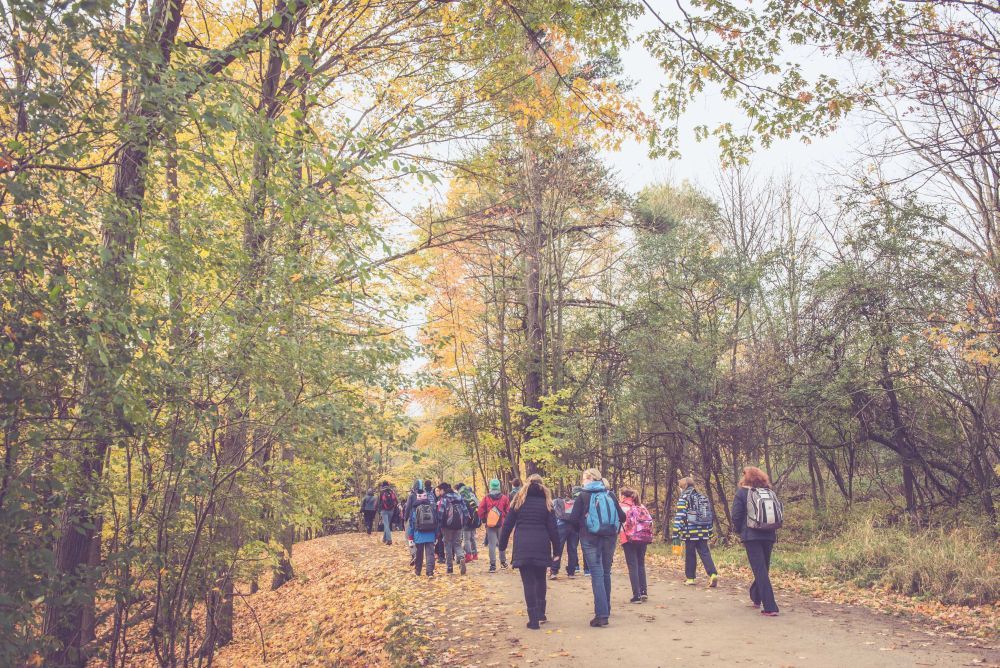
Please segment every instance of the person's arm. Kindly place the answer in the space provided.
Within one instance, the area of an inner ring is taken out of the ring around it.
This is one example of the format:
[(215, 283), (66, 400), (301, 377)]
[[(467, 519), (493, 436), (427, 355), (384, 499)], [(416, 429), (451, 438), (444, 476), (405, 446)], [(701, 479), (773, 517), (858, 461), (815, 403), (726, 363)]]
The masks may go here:
[(619, 521), (619, 525), (624, 525), (627, 519), (626, 514), (622, 508), (616, 496), (611, 495), (617, 512)]
[(741, 535), (746, 521), (746, 506), (747, 492), (745, 488), (740, 488), (734, 496), (731, 513), (732, 530), (739, 535)]
[(581, 492), (575, 501), (573, 509), (571, 513), (567, 519), (567, 523), (579, 531), (581, 525), (583, 514), (583, 510), (585, 503), (589, 502), (589, 494)]
[(514, 528), (517, 519), (518, 511), (513, 509), (511, 509), (506, 515), (501, 531), (499, 543), (500, 550), (506, 550), (510, 536)]
[(478, 508), (478, 514), (481, 520), (485, 523), (488, 510), (487, 506), (487, 502), (488, 496), (484, 496), (480, 502)]
[(680, 495), (676, 505), (676, 511), (672, 523), (674, 535), (679, 536), (686, 522), (686, 517), (687, 501), (685, 495)]

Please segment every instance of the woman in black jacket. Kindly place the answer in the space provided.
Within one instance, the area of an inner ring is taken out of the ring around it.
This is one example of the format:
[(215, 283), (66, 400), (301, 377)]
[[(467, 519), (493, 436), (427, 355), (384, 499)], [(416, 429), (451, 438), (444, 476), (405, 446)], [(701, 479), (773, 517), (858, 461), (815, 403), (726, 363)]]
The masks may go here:
[(511, 534), (516, 529), (513, 545), (512, 566), (520, 571), (529, 620), (526, 626), (530, 629), (539, 629), (539, 624), (546, 621), (546, 572), (552, 561), (553, 554), (558, 544), (558, 536), (550, 491), (542, 484), (542, 478), (534, 473), (514, 497), (502, 528), (499, 543), (501, 551), (505, 551)]
[(772, 529), (765, 530), (747, 527), (747, 498), (751, 488), (770, 488), (770, 482), (766, 473), (757, 467), (746, 467), (733, 501), (731, 516), (733, 527), (739, 534), (743, 543), (754, 578), (749, 591), (750, 598), (755, 607), (764, 606), (760, 613), (767, 616), (778, 616), (778, 610), (769, 576), (769, 569), (772, 551), (776, 538), (776, 531)]

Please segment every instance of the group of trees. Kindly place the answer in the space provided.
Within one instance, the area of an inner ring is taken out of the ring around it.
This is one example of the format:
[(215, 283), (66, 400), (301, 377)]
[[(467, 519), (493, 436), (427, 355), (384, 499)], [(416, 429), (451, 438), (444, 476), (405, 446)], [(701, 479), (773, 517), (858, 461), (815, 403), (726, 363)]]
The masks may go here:
[[(1000, 356), (996, 223), (1000, 210), (1000, 51), (997, 46), (998, 9), (976, 3), (902, 4), (832, 3), (738, 8), (730, 3), (710, 3), (663, 26), (646, 37), (671, 79), (658, 98), (675, 120), (706, 82), (717, 81), (751, 116), (750, 133), (740, 137), (730, 126), (698, 131), (719, 137), (725, 162), (712, 186), (700, 190), (686, 183), (650, 186), (631, 199), (580, 137), (570, 146), (552, 137), (542, 152), (509, 141), (475, 157), (492, 162), (489, 170), (473, 164), (451, 189), (450, 215), (478, 211), (482, 237), (443, 249), (430, 280), (436, 291), (427, 334), (442, 344), (435, 364), (454, 398), (448, 425), (467, 445), (482, 479), (540, 469), (559, 485), (573, 484), (582, 468), (597, 464), (615, 484), (637, 485), (657, 507), (670, 498), (678, 471), (697, 473), (718, 505), (720, 529), (727, 530), (728, 501), (744, 464), (762, 465), (779, 485), (791, 483), (821, 511), (835, 494), (846, 504), (878, 497), (896, 506), (896, 515), (921, 525), (944, 506), (997, 532), (996, 499), (1000, 477), (1000, 418), (995, 377)], [(851, 171), (809, 196), (793, 175), (768, 181), (745, 164), (747, 146), (794, 135), (820, 135), (851, 107), (861, 109), (874, 132)], [(871, 78), (849, 85), (821, 76), (812, 87), (796, 67), (784, 72), (777, 64), (786, 39), (864, 58)], [(669, 125), (659, 139), (661, 150), (675, 151), (676, 136)], [(525, 163), (548, 174), (539, 194)], [(543, 211), (539, 225), (532, 219), (536, 200)]]
[[(487, 478), (537, 470), (567, 482), (590, 463), (665, 500), (678, 468), (697, 470), (723, 502), (741, 463), (763, 461), (778, 482), (806, 475), (817, 506), (834, 486), (848, 500), (881, 493), (917, 519), (937, 503), (969, 501), (994, 521), (998, 454), (996, 405), (1000, 143), (997, 139), (997, 11), (985, 3), (777, 3), (758, 8), (717, 1), (667, 16), (643, 0), (261, 0), (242, 5), (188, 0), (50, 2), (0, 2), (0, 420), (0, 664), (125, 665), (140, 651), (169, 666), (207, 660), (233, 636), (233, 604), (247, 592), (288, 581), (295, 532), (313, 530), (385, 474), (420, 467), (421, 452), (449, 442), (435, 463)], [(714, 81), (754, 119), (748, 136), (706, 126), (733, 166), (753, 143), (826, 132), (849, 109), (863, 108), (885, 129), (869, 170), (832, 198), (813, 203), (787, 183), (766, 183), (729, 168), (712, 195), (688, 186), (656, 186), (632, 197), (599, 158), (626, 136), (647, 137), (664, 155), (676, 152), (676, 122), (694, 95)], [(630, 98), (615, 52), (627, 42), (630, 21), (644, 10), (660, 22), (644, 40), (667, 76), (657, 100), (660, 128)], [(785, 43), (814, 45), (869, 62), (879, 73), (851, 87), (780, 66)], [(417, 346), (404, 332), (420, 307), (428, 317), (419, 342), (435, 378), (416, 395), (404, 367)], [(446, 202), (415, 209), (406, 191), (448, 177)], [(412, 396), (427, 399), (421, 430), (408, 416)]]

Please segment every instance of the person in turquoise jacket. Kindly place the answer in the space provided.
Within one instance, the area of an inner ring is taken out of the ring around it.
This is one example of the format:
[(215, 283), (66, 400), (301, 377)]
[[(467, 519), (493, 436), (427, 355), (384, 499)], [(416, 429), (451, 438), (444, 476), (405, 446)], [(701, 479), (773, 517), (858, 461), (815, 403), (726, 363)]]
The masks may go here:
[[(414, 490), (414, 496), (409, 517), (407, 535), (415, 544), (415, 574), (419, 576), (426, 560), (426, 575), (429, 577), (433, 576), (435, 561), (434, 546), (440, 523), (438, 513), (430, 493), (424, 488), (424, 484), (419, 481)], [(429, 512), (432, 519), (431, 525), (420, 527), (417, 520), (418, 513), (422, 515)], [(429, 510), (423, 510), (421, 506), (429, 506)]]

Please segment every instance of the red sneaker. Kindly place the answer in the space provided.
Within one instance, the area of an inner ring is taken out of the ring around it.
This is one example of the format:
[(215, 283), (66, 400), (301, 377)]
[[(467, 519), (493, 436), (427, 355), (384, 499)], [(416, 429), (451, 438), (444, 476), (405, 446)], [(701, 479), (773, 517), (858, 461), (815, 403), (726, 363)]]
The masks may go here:
[(466, 554), (464, 557), (464, 559), (465, 563), (469, 563), (471, 562), (473, 558), (471, 554)]

